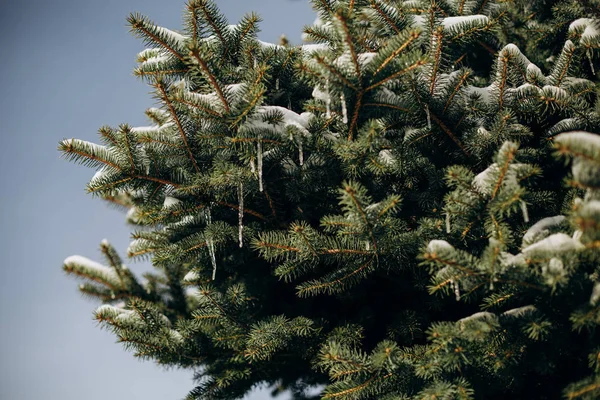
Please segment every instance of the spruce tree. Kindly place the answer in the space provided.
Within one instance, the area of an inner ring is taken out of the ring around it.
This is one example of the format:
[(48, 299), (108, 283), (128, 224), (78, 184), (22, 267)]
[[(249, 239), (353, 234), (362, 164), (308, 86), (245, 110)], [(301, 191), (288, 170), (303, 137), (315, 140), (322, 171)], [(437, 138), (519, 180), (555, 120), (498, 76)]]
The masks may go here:
[[(146, 111), (151, 127), (101, 127), (98, 144), (67, 138), (58, 145), (66, 158), (97, 169), (86, 191), (127, 210), (127, 221), (135, 226), (127, 257), (151, 260), (156, 272), (137, 277), (108, 242), (101, 243), (104, 265), (76, 255), (65, 260), (64, 271), (83, 280), (80, 292), (101, 302), (94, 316), (139, 358), (196, 371), (197, 384), (187, 399), (237, 399), (262, 382), (293, 393), (294, 399), (600, 399), (600, 134), (600, 108), (597, 72), (600, 67), (600, 2), (596, 0), (312, 0), (318, 19), (304, 30), (305, 45), (265, 43), (257, 39), (259, 16), (250, 13), (232, 26), (211, 0), (188, 0), (181, 33), (157, 26), (146, 17), (134, 13), (127, 19), (132, 32), (149, 47), (139, 54), (135, 74), (151, 87), (159, 106)], [(324, 385), (321, 395), (309, 397), (307, 387)]]

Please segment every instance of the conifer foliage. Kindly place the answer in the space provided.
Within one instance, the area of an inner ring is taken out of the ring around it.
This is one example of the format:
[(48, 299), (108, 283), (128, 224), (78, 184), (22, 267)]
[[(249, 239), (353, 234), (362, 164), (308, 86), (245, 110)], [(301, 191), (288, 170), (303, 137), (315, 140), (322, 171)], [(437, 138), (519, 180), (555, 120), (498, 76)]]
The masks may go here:
[[(600, 397), (600, 112), (597, 72), (600, 68), (600, 3), (596, 0), (355, 0), (311, 0), (319, 18), (304, 30), (305, 45), (271, 44), (257, 40), (259, 17), (251, 13), (232, 26), (210, 0), (188, 0), (182, 33), (157, 26), (145, 16), (133, 14), (127, 19), (132, 32), (149, 47), (139, 54), (135, 74), (152, 87), (158, 106), (147, 110), (150, 127), (101, 127), (99, 144), (66, 138), (58, 145), (66, 158), (97, 169), (86, 190), (127, 210), (127, 221), (136, 226), (127, 254), (130, 259), (149, 259), (157, 271), (137, 277), (108, 242), (101, 243), (104, 265), (76, 255), (65, 259), (64, 271), (83, 280), (80, 292), (102, 302), (94, 316), (138, 357), (195, 371), (197, 383), (187, 399), (237, 399), (262, 382), (292, 393), (295, 399), (595, 399)], [(313, 398), (305, 389), (319, 384), (324, 390)]]

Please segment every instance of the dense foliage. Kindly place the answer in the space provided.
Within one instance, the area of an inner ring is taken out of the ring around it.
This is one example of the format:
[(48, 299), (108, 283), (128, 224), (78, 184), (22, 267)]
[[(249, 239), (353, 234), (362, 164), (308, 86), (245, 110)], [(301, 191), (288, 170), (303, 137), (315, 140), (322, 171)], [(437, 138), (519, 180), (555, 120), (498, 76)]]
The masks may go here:
[(599, 1), (489, 0), (312, 0), (319, 19), (305, 29), (304, 46), (266, 44), (257, 39), (259, 17), (251, 13), (232, 26), (210, 0), (189, 0), (182, 34), (160, 27), (136, 13), (127, 18), (132, 31), (149, 46), (139, 56), (135, 74), (152, 87), (160, 107), (147, 110), (152, 127), (101, 127), (100, 145), (74, 139), (63, 140), (59, 147), (67, 158), (98, 169), (86, 190), (128, 210), (127, 221), (136, 226), (127, 256), (151, 260), (157, 272), (138, 278), (106, 241), (101, 246), (107, 266), (76, 255), (65, 260), (64, 271), (84, 279), (80, 291), (103, 302), (94, 315), (138, 356), (166, 365), (194, 369), (198, 383), (188, 399), (238, 399), (259, 383), (272, 384), (276, 391), (291, 390), (296, 399), (309, 398), (308, 386), (323, 385), (323, 399), (592, 399), (600, 397), (600, 140), (600, 107), (596, 69), (600, 69), (600, 5)]

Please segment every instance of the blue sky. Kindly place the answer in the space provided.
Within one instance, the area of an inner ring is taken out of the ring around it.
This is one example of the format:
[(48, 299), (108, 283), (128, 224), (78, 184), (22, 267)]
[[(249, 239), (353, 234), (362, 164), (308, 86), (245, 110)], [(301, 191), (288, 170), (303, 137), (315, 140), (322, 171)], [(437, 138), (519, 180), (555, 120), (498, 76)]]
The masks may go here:
[[(130, 35), (124, 21), (129, 12), (138, 11), (165, 27), (179, 30), (184, 1), (126, 0), (31, 0), (24, 2), (4, 2), (0, 16), (0, 33), (3, 57), (0, 78), (0, 177), (1, 181), (0, 252), (3, 260), (0, 273), (0, 399), (118, 400), (125, 399), (166, 400), (183, 398), (193, 386), (191, 371), (165, 371), (151, 363), (136, 360), (119, 345), (111, 334), (98, 328), (92, 318), (94, 303), (80, 297), (75, 281), (65, 277), (61, 270), (62, 262), (69, 255), (78, 254), (99, 260), (98, 244), (105, 237), (123, 253), (129, 242), (130, 228), (124, 223), (124, 215), (85, 193), (84, 187), (94, 171), (63, 161), (56, 150), (59, 139), (72, 137), (95, 141), (97, 129), (104, 124), (115, 126), (125, 122), (135, 125), (147, 124), (142, 111), (153, 104), (148, 88), (131, 74), (136, 54), (143, 48), (141, 42)], [(311, 23), (314, 17), (307, 0), (216, 0), (233, 24), (246, 12), (256, 11), (264, 18), (260, 39), (275, 42), (283, 32), (294, 43), (299, 43), (302, 26)], [(257, 392), (248, 398), (254, 400), (269, 398), (267, 392)], [(145, 267), (132, 264), (131, 268), (139, 270)]]

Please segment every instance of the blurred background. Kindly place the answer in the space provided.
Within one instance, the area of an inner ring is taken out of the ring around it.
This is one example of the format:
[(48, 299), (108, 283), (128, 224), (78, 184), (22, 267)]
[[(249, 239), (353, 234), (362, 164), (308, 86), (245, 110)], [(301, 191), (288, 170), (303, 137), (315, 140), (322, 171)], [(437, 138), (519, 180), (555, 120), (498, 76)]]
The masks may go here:
[[(74, 253), (100, 261), (99, 243), (105, 237), (124, 255), (128, 245), (130, 229), (125, 223), (123, 214), (84, 192), (84, 187), (95, 171), (63, 161), (56, 149), (59, 139), (73, 137), (97, 142), (97, 129), (104, 124), (114, 126), (126, 122), (132, 125), (147, 125), (143, 111), (153, 105), (148, 87), (132, 76), (136, 54), (143, 49), (142, 43), (129, 34), (124, 20), (130, 12), (141, 12), (163, 27), (180, 30), (184, 1), (150, 0), (29, 0), (0, 2), (0, 32), (2, 55), (0, 82), (0, 253), (3, 259), (0, 271), (0, 399), (122, 400), (129, 399), (162, 400), (181, 399), (194, 387), (191, 370), (166, 371), (150, 362), (140, 362), (116, 343), (114, 336), (98, 327), (91, 316), (96, 304), (79, 296), (76, 282), (66, 277), (61, 270), (63, 260)], [(232, 24), (248, 11), (257, 11), (263, 18), (259, 39), (277, 43), (282, 33), (294, 44), (300, 43), (302, 27), (315, 19), (308, 0), (215, 0)], [(268, 390), (257, 389), (246, 400), (269, 399)], [(148, 265), (129, 264), (138, 273)]]

